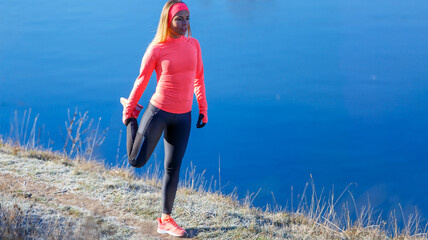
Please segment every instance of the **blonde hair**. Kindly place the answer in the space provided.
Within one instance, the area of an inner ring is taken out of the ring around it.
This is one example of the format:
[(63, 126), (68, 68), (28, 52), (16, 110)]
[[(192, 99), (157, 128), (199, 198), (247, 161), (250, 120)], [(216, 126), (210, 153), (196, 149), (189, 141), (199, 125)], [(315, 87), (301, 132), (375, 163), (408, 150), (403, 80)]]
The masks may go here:
[[(165, 42), (168, 36), (168, 27), (169, 29), (168, 23), (168, 19), (169, 11), (172, 6), (177, 3), (184, 3), (183, 1), (179, 0), (169, 0), (164, 6), (160, 16), (160, 18), (156, 34), (149, 46), (159, 43)], [(190, 23), (187, 30), (187, 36), (189, 37), (191, 36)]]

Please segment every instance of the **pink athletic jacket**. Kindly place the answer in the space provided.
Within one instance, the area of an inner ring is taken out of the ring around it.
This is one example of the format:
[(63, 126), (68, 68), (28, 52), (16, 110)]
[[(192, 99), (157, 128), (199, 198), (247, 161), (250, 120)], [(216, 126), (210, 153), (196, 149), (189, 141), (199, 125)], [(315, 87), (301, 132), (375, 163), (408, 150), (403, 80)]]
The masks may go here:
[(165, 42), (156, 44), (151, 46), (147, 49), (142, 61), (140, 70), (140, 74), (136, 80), (133, 88), (128, 99), (128, 104), (124, 107), (123, 120), (130, 118), (133, 111), (144, 91), (154, 70), (156, 71), (157, 79), (157, 85), (156, 90), (150, 101), (154, 106), (167, 112), (180, 114), (191, 111), (193, 99), (193, 92), (195, 93), (199, 107), (199, 112), (205, 115), (203, 122), (207, 123), (208, 119), (207, 112), (208, 108), (206, 98), (203, 65), (200, 46), (198, 41), (194, 38), (182, 37), (176, 39), (169, 37)]

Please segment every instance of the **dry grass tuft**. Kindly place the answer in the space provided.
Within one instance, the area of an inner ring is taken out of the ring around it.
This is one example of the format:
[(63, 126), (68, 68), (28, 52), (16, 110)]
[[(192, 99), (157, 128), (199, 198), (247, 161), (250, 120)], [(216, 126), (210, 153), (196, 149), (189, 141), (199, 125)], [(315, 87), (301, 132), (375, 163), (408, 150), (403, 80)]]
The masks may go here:
[(107, 174), (111, 176), (118, 177), (122, 178), (128, 181), (135, 181), (138, 179), (133, 172), (129, 171), (131, 170), (127, 168), (121, 168), (115, 167), (108, 170), (107, 169)]

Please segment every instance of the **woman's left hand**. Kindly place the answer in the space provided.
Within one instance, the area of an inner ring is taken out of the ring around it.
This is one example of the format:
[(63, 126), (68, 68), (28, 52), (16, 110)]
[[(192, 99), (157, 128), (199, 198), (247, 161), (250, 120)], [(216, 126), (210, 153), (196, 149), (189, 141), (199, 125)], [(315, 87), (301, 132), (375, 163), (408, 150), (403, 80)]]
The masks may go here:
[(203, 122), (204, 116), (204, 114), (199, 114), (199, 116), (196, 126), (197, 128), (201, 128), (205, 126), (207, 124)]

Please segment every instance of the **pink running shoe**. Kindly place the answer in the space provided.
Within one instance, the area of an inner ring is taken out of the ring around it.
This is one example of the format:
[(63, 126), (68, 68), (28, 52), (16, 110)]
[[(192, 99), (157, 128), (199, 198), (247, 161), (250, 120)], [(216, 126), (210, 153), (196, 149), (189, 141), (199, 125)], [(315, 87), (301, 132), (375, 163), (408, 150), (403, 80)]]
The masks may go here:
[[(143, 106), (137, 103), (137, 104), (133, 112), (132, 113), (132, 117), (137, 118), (138, 118), (138, 116), (140, 112), (143, 108)], [(122, 97), (121, 96), (120, 101), (124, 108), (125, 106), (128, 102), (128, 100), (126, 98)]]
[(178, 237), (182, 237), (186, 235), (187, 233), (183, 228), (179, 227), (175, 221), (174, 222), (173, 218), (168, 218), (162, 221), (162, 219), (158, 218), (157, 217), (158, 223), (157, 233), (164, 234), (168, 233), (170, 235)]

